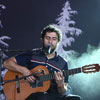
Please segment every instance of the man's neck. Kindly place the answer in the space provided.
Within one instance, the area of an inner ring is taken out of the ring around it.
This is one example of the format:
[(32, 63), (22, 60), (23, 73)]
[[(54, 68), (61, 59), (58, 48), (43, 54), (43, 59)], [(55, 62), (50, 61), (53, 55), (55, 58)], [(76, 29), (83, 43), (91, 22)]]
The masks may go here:
[(56, 54), (55, 53), (49, 54), (45, 53), (46, 57), (49, 59), (54, 58)]

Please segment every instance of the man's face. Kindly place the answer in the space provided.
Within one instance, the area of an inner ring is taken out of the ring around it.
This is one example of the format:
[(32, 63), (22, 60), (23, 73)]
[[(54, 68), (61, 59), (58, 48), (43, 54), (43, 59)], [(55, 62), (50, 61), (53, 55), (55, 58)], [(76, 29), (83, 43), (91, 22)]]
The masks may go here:
[(46, 34), (43, 40), (43, 46), (44, 48), (47, 52), (48, 54), (48, 46), (51, 45), (51, 50), (50, 54), (54, 52), (56, 50), (58, 43), (58, 37), (56, 32), (46, 32)]

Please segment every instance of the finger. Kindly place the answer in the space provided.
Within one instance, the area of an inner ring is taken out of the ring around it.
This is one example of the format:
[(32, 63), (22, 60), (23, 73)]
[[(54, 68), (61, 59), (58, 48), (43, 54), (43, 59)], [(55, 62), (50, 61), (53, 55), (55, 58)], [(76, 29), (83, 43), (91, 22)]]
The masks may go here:
[(60, 80), (61, 78), (61, 73), (59, 72), (57, 72), (58, 79)]
[(54, 72), (55, 78), (57, 81), (58, 79), (58, 75), (56, 71)]
[(60, 73), (62, 77), (63, 75), (62, 70)]
[(34, 82), (36, 79), (35, 77), (31, 76), (26, 78), (28, 79), (27, 80), (30, 82)]
[(64, 80), (64, 77), (62, 72), (60, 72), (62, 71), (58, 72), (58, 76), (59, 80)]
[(55, 72), (55, 80), (58, 81), (62, 80), (60, 73), (61, 72)]

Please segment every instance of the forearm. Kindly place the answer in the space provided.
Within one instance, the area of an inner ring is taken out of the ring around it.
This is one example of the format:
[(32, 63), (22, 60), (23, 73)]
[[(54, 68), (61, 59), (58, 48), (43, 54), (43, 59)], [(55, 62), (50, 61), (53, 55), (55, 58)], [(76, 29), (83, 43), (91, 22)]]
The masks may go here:
[(14, 71), (19, 72), (23, 74), (23, 72), (25, 69), (25, 67), (18, 65), (15, 58), (13, 57), (11, 58), (10, 58), (4, 61), (3, 66), (8, 69)]
[[(31, 71), (25, 67), (17, 64), (17, 62), (15, 58), (13, 57), (11, 58), (10, 58), (4, 61), (3, 66), (4, 64), (4, 67), (10, 70), (18, 72), (25, 76), (32, 74), (31, 73)], [(33, 82), (35, 81), (35, 77), (34, 76), (31, 76), (26, 78), (28, 80), (26, 81)]]
[(58, 86), (58, 91), (60, 94), (64, 94), (67, 90), (67, 85), (65, 84), (63, 85)]
[(67, 83), (64, 82), (64, 77), (62, 72), (56, 72), (55, 70), (54, 74), (55, 76), (55, 80), (57, 84), (58, 90), (58, 91), (60, 94), (64, 94), (67, 90)]

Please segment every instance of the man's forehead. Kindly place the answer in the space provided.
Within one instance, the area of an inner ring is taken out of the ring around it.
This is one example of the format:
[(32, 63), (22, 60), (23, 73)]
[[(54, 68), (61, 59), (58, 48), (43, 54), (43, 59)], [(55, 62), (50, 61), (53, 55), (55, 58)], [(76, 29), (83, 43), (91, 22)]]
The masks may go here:
[(57, 33), (55, 32), (46, 32), (45, 36), (51, 36), (58, 37)]

